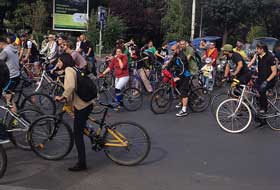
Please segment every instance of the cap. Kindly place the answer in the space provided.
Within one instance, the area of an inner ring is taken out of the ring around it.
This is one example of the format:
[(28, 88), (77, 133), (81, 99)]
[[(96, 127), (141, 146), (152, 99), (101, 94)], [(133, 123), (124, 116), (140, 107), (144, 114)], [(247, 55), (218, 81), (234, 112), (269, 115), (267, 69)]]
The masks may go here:
[(226, 44), (220, 49), (223, 51), (232, 52), (233, 50), (233, 46), (230, 44)]

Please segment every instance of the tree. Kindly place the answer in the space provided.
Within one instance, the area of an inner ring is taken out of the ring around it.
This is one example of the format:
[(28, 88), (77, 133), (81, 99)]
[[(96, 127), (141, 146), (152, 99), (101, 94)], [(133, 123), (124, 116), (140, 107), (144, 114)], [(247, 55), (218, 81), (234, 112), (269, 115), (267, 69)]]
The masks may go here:
[(265, 27), (261, 26), (252, 26), (250, 31), (247, 36), (247, 42), (252, 43), (254, 39), (255, 38), (259, 37), (263, 37), (267, 36), (267, 32)]
[[(223, 37), (223, 43), (227, 43), (228, 36), (236, 32), (242, 24), (250, 27), (258, 21), (260, 9), (262, 8), (263, 4), (263, 0), (234, 0), (230, 1), (226, 0), (210, 0), (207, 4), (206, 14), (207, 18), (204, 19), (208, 21), (207, 22), (208, 29), (212, 30), (212, 31), (216, 31), (217, 34), (221, 34)], [(213, 27), (217, 28), (213, 30)]]
[[(105, 29), (104, 27), (103, 32), (103, 45), (105, 48), (105, 50), (111, 50), (111, 48), (115, 46), (115, 41), (120, 38), (122, 38), (127, 28), (123, 20), (116, 16), (108, 15), (107, 17)], [(97, 13), (92, 10), (89, 22), (89, 29), (87, 34), (93, 44), (98, 44), (99, 42), (99, 29), (97, 26)]]
[(191, 23), (189, 17), (187, 17), (187, 14), (185, 6), (184, 7), (186, 1), (182, 0), (171, 0), (169, 1), (167, 7), (168, 5), (167, 11), (161, 22), (162, 26), (162, 31), (164, 32), (164, 36), (165, 40), (176, 40), (181, 38), (185, 38), (190, 35), (190, 31)]

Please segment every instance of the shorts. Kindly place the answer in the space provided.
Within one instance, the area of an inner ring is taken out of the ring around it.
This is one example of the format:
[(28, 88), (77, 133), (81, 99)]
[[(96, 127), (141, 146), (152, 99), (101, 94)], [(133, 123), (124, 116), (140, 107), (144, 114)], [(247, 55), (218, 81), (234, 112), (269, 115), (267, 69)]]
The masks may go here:
[(178, 87), (180, 94), (181, 92), (181, 97), (183, 98), (187, 98), (189, 95), (189, 82), (190, 78), (188, 77), (183, 77), (185, 78), (181, 78), (178, 82)]
[(40, 63), (39, 60), (39, 56), (30, 56), (29, 61), (30, 64), (39, 64)]
[(6, 87), (3, 88), (3, 92), (9, 94), (15, 91), (15, 90), (19, 84), (20, 82), (20, 76), (13, 78), (11, 78), (6, 86)]
[(236, 77), (237, 80), (239, 80), (241, 85), (247, 85), (249, 82), (251, 78), (251, 74), (248, 72), (249, 73), (245, 73)]

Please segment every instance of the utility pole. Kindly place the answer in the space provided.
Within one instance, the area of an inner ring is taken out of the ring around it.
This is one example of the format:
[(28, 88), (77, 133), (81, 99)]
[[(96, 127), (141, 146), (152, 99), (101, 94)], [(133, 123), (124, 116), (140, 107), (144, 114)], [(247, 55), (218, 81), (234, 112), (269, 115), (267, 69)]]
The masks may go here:
[(100, 58), (102, 54), (102, 34), (103, 24), (100, 24), (100, 29), (99, 42), (99, 54), (98, 52)]
[(202, 33), (203, 21), (203, 16), (204, 6), (201, 7), (201, 12), (200, 25), (200, 30), (199, 37), (201, 38), (202, 37)]
[(195, 18), (196, 4), (196, 0), (193, 0), (192, 11), (192, 15), (191, 30), (191, 42), (194, 38), (195, 28)]

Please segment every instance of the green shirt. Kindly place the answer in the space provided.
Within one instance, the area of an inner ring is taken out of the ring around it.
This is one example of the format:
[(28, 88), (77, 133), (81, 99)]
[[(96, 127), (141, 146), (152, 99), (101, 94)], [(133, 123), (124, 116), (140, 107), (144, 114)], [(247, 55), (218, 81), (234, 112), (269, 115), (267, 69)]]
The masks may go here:
[(155, 47), (151, 47), (151, 48), (144, 50), (147, 52), (151, 52), (149, 53), (155, 54), (157, 50), (156, 49)]
[(124, 52), (124, 54), (126, 54), (128, 58), (128, 64), (131, 64), (132, 62), (132, 58), (128, 49), (127, 47)]

